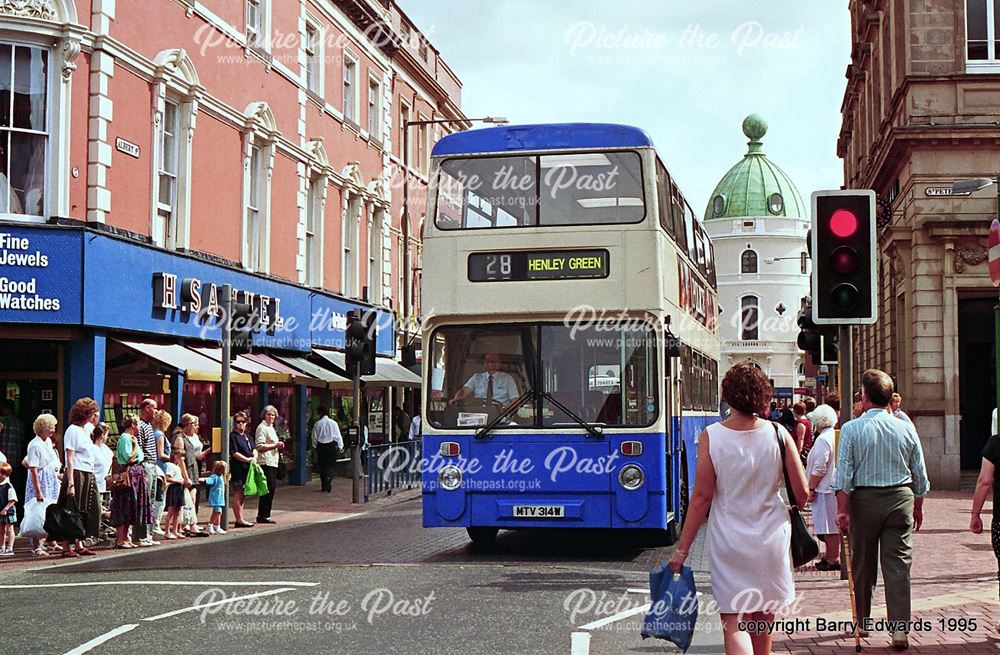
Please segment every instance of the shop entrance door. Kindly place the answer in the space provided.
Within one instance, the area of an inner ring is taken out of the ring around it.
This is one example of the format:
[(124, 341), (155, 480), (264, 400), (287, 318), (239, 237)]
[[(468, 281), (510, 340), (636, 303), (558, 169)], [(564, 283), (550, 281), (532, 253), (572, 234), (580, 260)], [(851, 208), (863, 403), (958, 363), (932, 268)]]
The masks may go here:
[(961, 421), (960, 426), (960, 457), (962, 469), (979, 469), (982, 449), (990, 435), (992, 410), (996, 405), (996, 388), (995, 365), (996, 359), (993, 310), (997, 302), (995, 298), (959, 298), (959, 388)]

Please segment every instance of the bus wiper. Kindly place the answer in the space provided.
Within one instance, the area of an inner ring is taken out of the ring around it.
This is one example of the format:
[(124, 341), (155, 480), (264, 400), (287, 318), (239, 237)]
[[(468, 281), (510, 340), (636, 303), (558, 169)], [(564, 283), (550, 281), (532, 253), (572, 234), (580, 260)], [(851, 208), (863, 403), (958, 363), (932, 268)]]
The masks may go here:
[(548, 400), (575, 422), (585, 429), (589, 435), (595, 438), (599, 438), (603, 437), (603, 429), (601, 425), (588, 423), (570, 410), (557, 400), (548, 392), (542, 392), (541, 397)]
[(525, 402), (534, 398), (536, 393), (532, 390), (528, 390), (514, 401), (509, 407), (487, 424), (476, 431), (475, 437), (479, 439), (483, 438), (502, 422), (514, 414)]

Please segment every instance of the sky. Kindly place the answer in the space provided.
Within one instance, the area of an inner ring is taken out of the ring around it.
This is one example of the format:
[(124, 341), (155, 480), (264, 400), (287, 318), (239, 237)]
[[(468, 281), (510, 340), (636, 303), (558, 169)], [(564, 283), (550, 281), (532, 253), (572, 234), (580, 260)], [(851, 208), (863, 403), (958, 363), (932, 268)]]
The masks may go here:
[(851, 44), (848, 0), (571, 0), (399, 0), (399, 5), (438, 50), (463, 83), (461, 107), (468, 117), (505, 116), (513, 123), (564, 122), (609, 122), (636, 125), (650, 133), (658, 152), (694, 208), (702, 216), (717, 181), (747, 152), (746, 139), (740, 128), (745, 115), (759, 113), (769, 124), (762, 150), (793, 179), (805, 201), (814, 190), (839, 188), (843, 182), (842, 164), (835, 151)]

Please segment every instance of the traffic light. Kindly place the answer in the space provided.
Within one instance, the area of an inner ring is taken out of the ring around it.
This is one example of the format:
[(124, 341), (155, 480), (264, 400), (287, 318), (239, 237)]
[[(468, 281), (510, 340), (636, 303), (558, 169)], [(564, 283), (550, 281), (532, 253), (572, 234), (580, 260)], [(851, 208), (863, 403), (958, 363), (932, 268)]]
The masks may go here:
[(229, 325), (230, 353), (230, 359), (234, 360), (237, 355), (252, 353), (252, 335), (259, 325), (260, 320), (259, 315), (250, 303), (242, 303), (233, 301), (231, 305), (232, 309), (232, 314)]
[(345, 356), (347, 371), (353, 378), (355, 369), (358, 369), (359, 376), (373, 375), (375, 371), (376, 343), (376, 314), (372, 309), (362, 313), (356, 309), (347, 313), (347, 321), (345, 343)]
[(812, 274), (813, 322), (818, 325), (871, 325), (877, 318), (875, 221), (875, 193), (870, 190), (840, 190), (836, 191), (817, 191), (812, 194), (811, 250), (813, 261)]
[(800, 350), (812, 354), (812, 360), (814, 365), (827, 364), (837, 364), (838, 356), (836, 328), (831, 328), (817, 325), (812, 318), (812, 301), (807, 299), (797, 316), (797, 324), (801, 330), (797, 338), (797, 345)]

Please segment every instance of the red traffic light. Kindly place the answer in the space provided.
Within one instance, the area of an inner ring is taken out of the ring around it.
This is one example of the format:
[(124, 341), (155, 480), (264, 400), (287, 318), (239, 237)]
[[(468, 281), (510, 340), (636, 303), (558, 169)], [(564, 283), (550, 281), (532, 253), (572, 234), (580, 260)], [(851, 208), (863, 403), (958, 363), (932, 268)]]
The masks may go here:
[(858, 230), (858, 219), (856, 215), (849, 210), (841, 208), (833, 212), (829, 223), (831, 232), (835, 235), (841, 238), (846, 238), (851, 236)]

